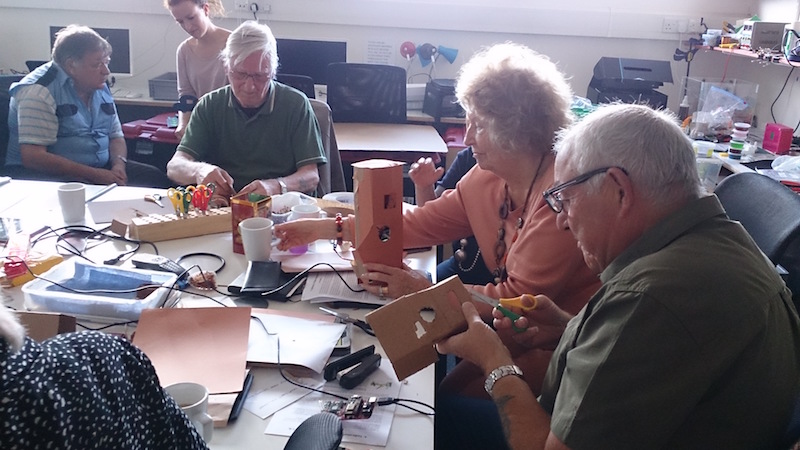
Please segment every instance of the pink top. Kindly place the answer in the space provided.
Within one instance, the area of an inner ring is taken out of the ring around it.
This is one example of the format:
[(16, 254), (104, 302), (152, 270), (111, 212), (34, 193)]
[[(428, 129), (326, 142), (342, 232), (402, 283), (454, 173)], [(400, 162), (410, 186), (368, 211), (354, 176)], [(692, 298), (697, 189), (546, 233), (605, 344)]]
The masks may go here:
[(178, 96), (191, 95), (199, 98), (209, 92), (224, 86), (228, 84), (224, 65), (218, 54), (209, 57), (205, 57), (194, 52), (193, 47), (187, 43), (194, 38), (188, 38), (179, 45), (176, 56)]
[[(524, 223), (516, 241), (512, 244), (517, 221), (522, 213), (522, 205), (511, 211), (504, 223), (507, 254), (506, 266), (509, 278), (497, 285), (476, 286), (475, 290), (494, 298), (511, 297), (523, 294), (545, 294), (566, 311), (575, 314), (585, 305), (601, 284), (597, 275), (591, 273), (570, 231), (557, 229), (556, 216), (543, 199), (542, 192), (553, 185), (554, 173), (552, 155), (544, 165), (548, 169), (541, 174), (532, 189)], [(440, 198), (428, 202), (422, 207), (407, 210), (404, 214), (403, 232), (405, 249), (445, 243), (474, 234), (487, 267), (492, 270), (497, 267), (495, 249), (500, 224), (499, 209), (505, 197), (505, 181), (493, 173), (482, 169), (476, 165), (460, 180), (455, 189), (446, 191)]]

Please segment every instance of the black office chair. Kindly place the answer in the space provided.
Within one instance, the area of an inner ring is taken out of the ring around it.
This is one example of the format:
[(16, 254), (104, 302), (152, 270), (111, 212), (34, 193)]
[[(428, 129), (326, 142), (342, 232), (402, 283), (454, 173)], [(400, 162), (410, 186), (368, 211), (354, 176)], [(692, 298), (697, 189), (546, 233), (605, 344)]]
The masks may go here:
[(400, 67), (388, 65), (352, 63), (331, 63), (327, 69), (327, 101), (331, 108), (334, 122), (401, 123), (406, 123), (406, 70)]
[(50, 61), (32, 60), (28, 60), (25, 63), (28, 69), (30, 73), (40, 66)]
[(715, 193), (725, 208), (730, 218), (739, 221), (753, 238), (759, 247), (774, 264), (781, 264), (784, 254), (789, 247), (797, 241), (800, 234), (800, 196), (776, 180), (757, 173), (750, 172), (735, 174), (724, 178), (715, 189)]
[(25, 75), (18, 75), (1, 75), (0, 78), (0, 175), (5, 173), (5, 160), (9, 135), (8, 121), (10, 97), (9, 90), (11, 84), (22, 79)]
[(335, 450), (339, 448), (343, 435), (343, 427), (339, 416), (326, 412), (322, 412), (311, 416), (302, 422), (298, 428), (294, 431), (285, 445), (284, 450)]
[(302, 75), (289, 74), (277, 73), (276, 80), (281, 83), (295, 88), (301, 91), (310, 99), (315, 99), (315, 91), (314, 82), (311, 77)]

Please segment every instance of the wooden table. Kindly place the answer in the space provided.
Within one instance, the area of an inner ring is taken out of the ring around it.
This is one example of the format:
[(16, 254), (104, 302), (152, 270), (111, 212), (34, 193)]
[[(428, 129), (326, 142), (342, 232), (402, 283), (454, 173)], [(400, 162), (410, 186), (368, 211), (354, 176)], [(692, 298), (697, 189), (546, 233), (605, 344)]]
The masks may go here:
[[(29, 219), (31, 223), (49, 223), (53, 228), (63, 226), (57, 195), (57, 187), (60, 183), (17, 180), (11, 182), (0, 187), (0, 199), (8, 200), (0, 203), (0, 213), (4, 217), (18, 217)], [(223, 286), (229, 284), (247, 268), (245, 256), (232, 252), (232, 236), (230, 232), (157, 242), (159, 253), (174, 260), (187, 253), (201, 250), (225, 257), (226, 265), (217, 275), (218, 283)], [(209, 446), (213, 449), (264, 449), (283, 448), (288, 437), (263, 434), (269, 419), (264, 420), (245, 410), (236, 421), (224, 428), (215, 429)], [(386, 449), (433, 449), (433, 417), (410, 412), (404, 408), (397, 408)], [(434, 400), (434, 367), (430, 366), (401, 383), (400, 397), (413, 399), (432, 405)], [(143, 199), (144, 195), (165, 191), (156, 189), (125, 187), (118, 187), (101, 196), (102, 200), (121, 200)], [(435, 273), (435, 250), (409, 255), (407, 263), (415, 268)], [(7, 305), (24, 309), (24, 299), (20, 287), (2, 288), (0, 292)], [(118, 243), (104, 243), (94, 248), (89, 256), (94, 260), (101, 261), (108, 256), (114, 256), (124, 249), (118, 247)], [(306, 302), (286, 302), (269, 302), (269, 308), (313, 312), (318, 312), (317, 306)], [(390, 364), (377, 340), (357, 330), (353, 335), (353, 348), (360, 348), (375, 343), (377, 353), (384, 354), (383, 364)], [(192, 295), (190, 290), (183, 294), (179, 304), (183, 307), (209, 307), (220, 306), (211, 300)], [(256, 368), (253, 392), (265, 388), (264, 371), (276, 369)], [(342, 308), (341, 311), (362, 319), (368, 310), (360, 309)], [(101, 190), (104, 186), (87, 185), (87, 197)], [(87, 210), (86, 225), (98, 227)], [(46, 241), (36, 245), (35, 250), (48, 251)], [(359, 449), (372, 447), (347, 443), (346, 448)], [(214, 295), (222, 301), (230, 302), (230, 298)], [(254, 306), (250, 300), (244, 300), (244, 306)], [(141, 251), (153, 252), (146, 244)], [(123, 267), (131, 267), (131, 262), (124, 262)]]

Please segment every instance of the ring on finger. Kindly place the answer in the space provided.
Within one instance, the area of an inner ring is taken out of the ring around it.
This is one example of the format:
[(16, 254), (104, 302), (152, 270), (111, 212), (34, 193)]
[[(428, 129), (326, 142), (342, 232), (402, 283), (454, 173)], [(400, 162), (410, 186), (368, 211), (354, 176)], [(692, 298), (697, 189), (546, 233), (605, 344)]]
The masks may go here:
[(379, 287), (379, 294), (381, 298), (385, 298), (386, 297), (388, 293), (387, 291), (388, 291), (387, 287), (382, 285), (382, 286)]

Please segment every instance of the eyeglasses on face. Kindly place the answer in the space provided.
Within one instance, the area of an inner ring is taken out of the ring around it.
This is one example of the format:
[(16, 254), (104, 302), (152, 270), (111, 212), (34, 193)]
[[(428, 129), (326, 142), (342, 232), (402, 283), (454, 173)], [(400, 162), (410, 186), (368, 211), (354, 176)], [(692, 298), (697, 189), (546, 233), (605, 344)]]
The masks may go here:
[(105, 57), (100, 60), (89, 61), (83, 60), (81, 63), (86, 67), (93, 70), (100, 70), (104, 68), (107, 68), (110, 63), (110, 57)]
[(623, 168), (615, 166), (609, 166), (607, 167), (599, 168), (585, 173), (551, 188), (544, 192), (543, 191), (543, 196), (548, 205), (555, 213), (559, 213), (563, 211), (563, 201), (562, 192), (567, 188), (581, 184), (587, 181), (597, 175), (606, 173), (609, 170), (613, 168), (617, 168), (627, 175), (627, 171)]
[(248, 73), (234, 70), (230, 70), (229, 74), (232, 80), (239, 82), (244, 82), (247, 78), (251, 78), (255, 84), (264, 84), (269, 81), (271, 77), (270, 73), (263, 72), (255, 73)]

